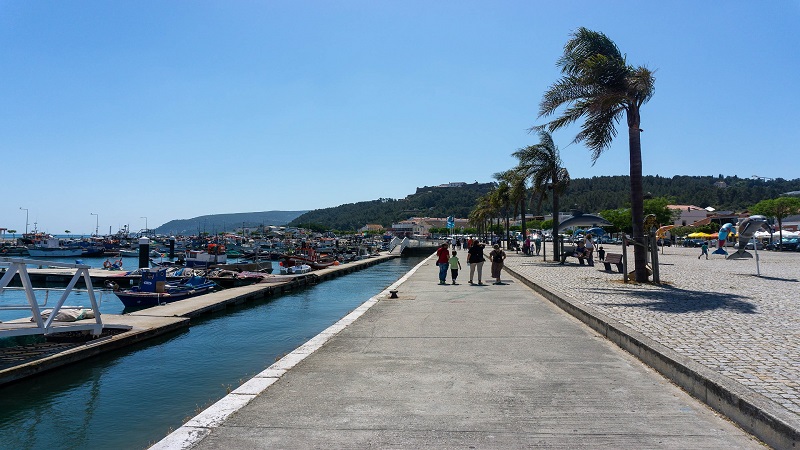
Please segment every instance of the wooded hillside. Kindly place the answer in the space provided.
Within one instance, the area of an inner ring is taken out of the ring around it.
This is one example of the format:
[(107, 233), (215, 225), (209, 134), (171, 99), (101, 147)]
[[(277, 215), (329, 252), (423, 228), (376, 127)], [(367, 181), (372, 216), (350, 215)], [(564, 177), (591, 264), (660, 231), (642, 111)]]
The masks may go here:
[[(451, 215), (462, 218), (467, 218), (478, 197), (493, 189), (494, 183), (475, 183), (459, 187), (425, 187), (403, 199), (383, 199), (348, 204), (307, 212), (291, 222), (293, 226), (308, 226), (313, 225), (327, 229), (348, 230), (358, 229), (368, 223), (376, 223), (388, 228), (393, 223), (413, 216), (446, 217)], [(800, 190), (800, 179), (788, 180), (780, 179), (765, 181), (757, 179), (718, 176), (720, 177), (677, 176), (670, 178), (655, 176), (645, 176), (643, 182), (645, 191), (655, 197), (671, 197), (676, 204), (690, 204), (702, 207), (711, 206), (718, 210), (730, 210), (741, 211), (764, 199), (774, 198), (785, 192)], [(578, 209), (586, 213), (625, 207), (629, 204), (629, 180), (627, 176), (603, 176), (589, 178), (573, 179), (565, 195), (561, 197), (562, 210)], [(529, 204), (529, 213), (544, 215), (552, 212), (549, 198), (537, 209), (536, 201)]]

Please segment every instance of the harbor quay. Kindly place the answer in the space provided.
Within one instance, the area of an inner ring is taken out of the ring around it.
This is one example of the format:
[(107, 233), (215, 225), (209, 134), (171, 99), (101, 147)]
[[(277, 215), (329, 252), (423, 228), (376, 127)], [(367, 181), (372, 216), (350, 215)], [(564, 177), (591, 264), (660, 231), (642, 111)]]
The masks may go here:
[[(770, 255), (762, 255), (762, 275), (773, 271), (772, 278), (753, 280), (747, 265), (725, 266), (726, 260), (697, 261), (695, 252), (668, 248), (661, 260), (663, 286), (622, 284), (622, 274), (605, 272), (602, 263), (592, 267), (544, 261), (540, 258), (509, 252), (502, 285), (470, 285), (466, 264), (456, 284), (440, 285), (434, 257), (428, 258), (393, 285), (196, 416), (152, 447), (156, 449), (345, 448), (755, 448), (796, 448), (796, 415), (788, 406), (768, 398), (726, 374), (704, 371), (690, 357), (680, 358), (670, 353), (676, 351), (618, 322), (647, 322), (662, 334), (672, 336), (680, 349), (693, 347), (691, 336), (701, 323), (693, 314), (749, 314), (741, 322), (752, 322), (768, 300), (751, 301), (743, 289), (733, 296), (737, 285), (731, 278), (716, 283), (717, 289), (687, 289), (686, 300), (671, 292), (684, 284), (668, 281), (682, 274), (670, 270), (688, 260), (681, 273), (713, 270), (751, 283), (784, 281)], [(623, 350), (608, 331), (608, 326), (664, 352), (666, 356), (699, 372), (696, 380), (711, 379), (758, 407), (773, 407), (765, 413), (784, 425), (770, 434), (755, 425), (739, 426), (708, 406), (709, 398), (692, 397), (659, 368), (642, 363), (641, 355)], [(630, 316), (616, 320), (591, 304), (625, 310)], [(718, 343), (720, 353), (728, 352), (731, 361), (741, 350)], [(779, 348), (784, 342), (766, 343), (761, 353)], [(597, 314), (583, 317), (566, 304)], [(606, 331), (597, 331), (590, 322), (607, 324)], [(792, 374), (780, 378), (791, 385)], [(749, 333), (734, 326), (729, 332)], [(797, 324), (785, 324), (784, 334)], [(659, 304), (684, 303), (674, 307)], [(486, 266), (483, 281), (489, 279)]]
[[(68, 364), (77, 363), (86, 359), (143, 342), (156, 337), (178, 332), (191, 326), (191, 319), (238, 305), (264, 300), (283, 293), (321, 282), (369, 267), (397, 256), (388, 252), (376, 256), (299, 275), (269, 275), (259, 283), (226, 289), (187, 299), (122, 314), (102, 314), (103, 333), (98, 337), (87, 340), (60, 339), (42, 344), (33, 344), (0, 348), (0, 385), (8, 384), (21, 379), (43, 374)], [(65, 277), (68, 269), (30, 269), (43, 277), (50, 275), (58, 279)], [(0, 331), (33, 324), (27, 318), (0, 323)], [(91, 270), (93, 283), (99, 280), (114, 279), (114, 272)], [(84, 319), (72, 323), (90, 323), (95, 319)]]

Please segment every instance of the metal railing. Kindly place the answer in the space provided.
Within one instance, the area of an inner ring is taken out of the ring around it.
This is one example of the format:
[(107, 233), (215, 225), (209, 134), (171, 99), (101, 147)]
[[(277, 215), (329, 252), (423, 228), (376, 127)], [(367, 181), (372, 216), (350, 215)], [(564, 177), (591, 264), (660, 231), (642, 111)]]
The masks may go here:
[[(10, 282), (18, 274), (27, 300), (27, 305), (5, 305), (0, 309), (13, 310), (30, 310), (32, 315), (32, 322), (17, 321), (0, 323), (0, 338), (17, 336), (41, 334), (45, 335), (55, 333), (77, 331), (89, 331), (96, 336), (101, 334), (103, 327), (101, 316), (90, 276), (88, 271), (90, 266), (81, 264), (73, 264), (18, 258), (0, 258), (0, 266), (8, 267), (0, 280), (0, 293), (7, 289)], [(42, 318), (42, 308), (48, 303), (38, 304), (36, 297), (36, 291), (33, 287), (27, 269), (27, 264), (44, 265), (60, 268), (72, 268), (77, 270), (46, 319)], [(70, 293), (74, 291), (77, 282), (83, 278), (94, 315), (94, 322), (60, 322), (56, 321), (59, 311), (80, 308), (73, 306), (66, 306), (65, 302)]]

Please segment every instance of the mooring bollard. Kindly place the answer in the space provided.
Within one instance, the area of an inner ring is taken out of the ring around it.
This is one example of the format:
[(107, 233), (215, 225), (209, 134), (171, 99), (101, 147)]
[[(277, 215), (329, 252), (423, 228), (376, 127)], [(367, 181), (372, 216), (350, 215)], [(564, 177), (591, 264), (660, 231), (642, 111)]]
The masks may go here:
[(390, 297), (388, 298), (395, 299), (399, 298), (397, 294), (398, 294), (398, 290), (390, 290)]

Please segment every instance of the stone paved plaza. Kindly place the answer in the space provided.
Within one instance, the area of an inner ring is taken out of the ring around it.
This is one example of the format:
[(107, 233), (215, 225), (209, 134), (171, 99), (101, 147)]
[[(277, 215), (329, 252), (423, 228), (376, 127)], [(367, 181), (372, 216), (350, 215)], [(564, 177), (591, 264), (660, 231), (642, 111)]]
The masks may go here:
[[(596, 262), (594, 267), (580, 266), (573, 257), (564, 265), (543, 261), (542, 256), (528, 256), (509, 252), (506, 264), (509, 268), (545, 288), (569, 297), (571, 301), (600, 312), (688, 358), (759, 393), (794, 414), (800, 416), (800, 252), (758, 251), (761, 276), (757, 276), (755, 259), (725, 260), (723, 255), (710, 255), (708, 260), (698, 258), (700, 248), (667, 247), (659, 256), (662, 285), (623, 283), (623, 275), (615, 271), (605, 273), (603, 263)], [(604, 245), (607, 253), (621, 253), (620, 245)], [(548, 242), (547, 253), (551, 256), (552, 252)], [(631, 261), (633, 247), (628, 247)]]

